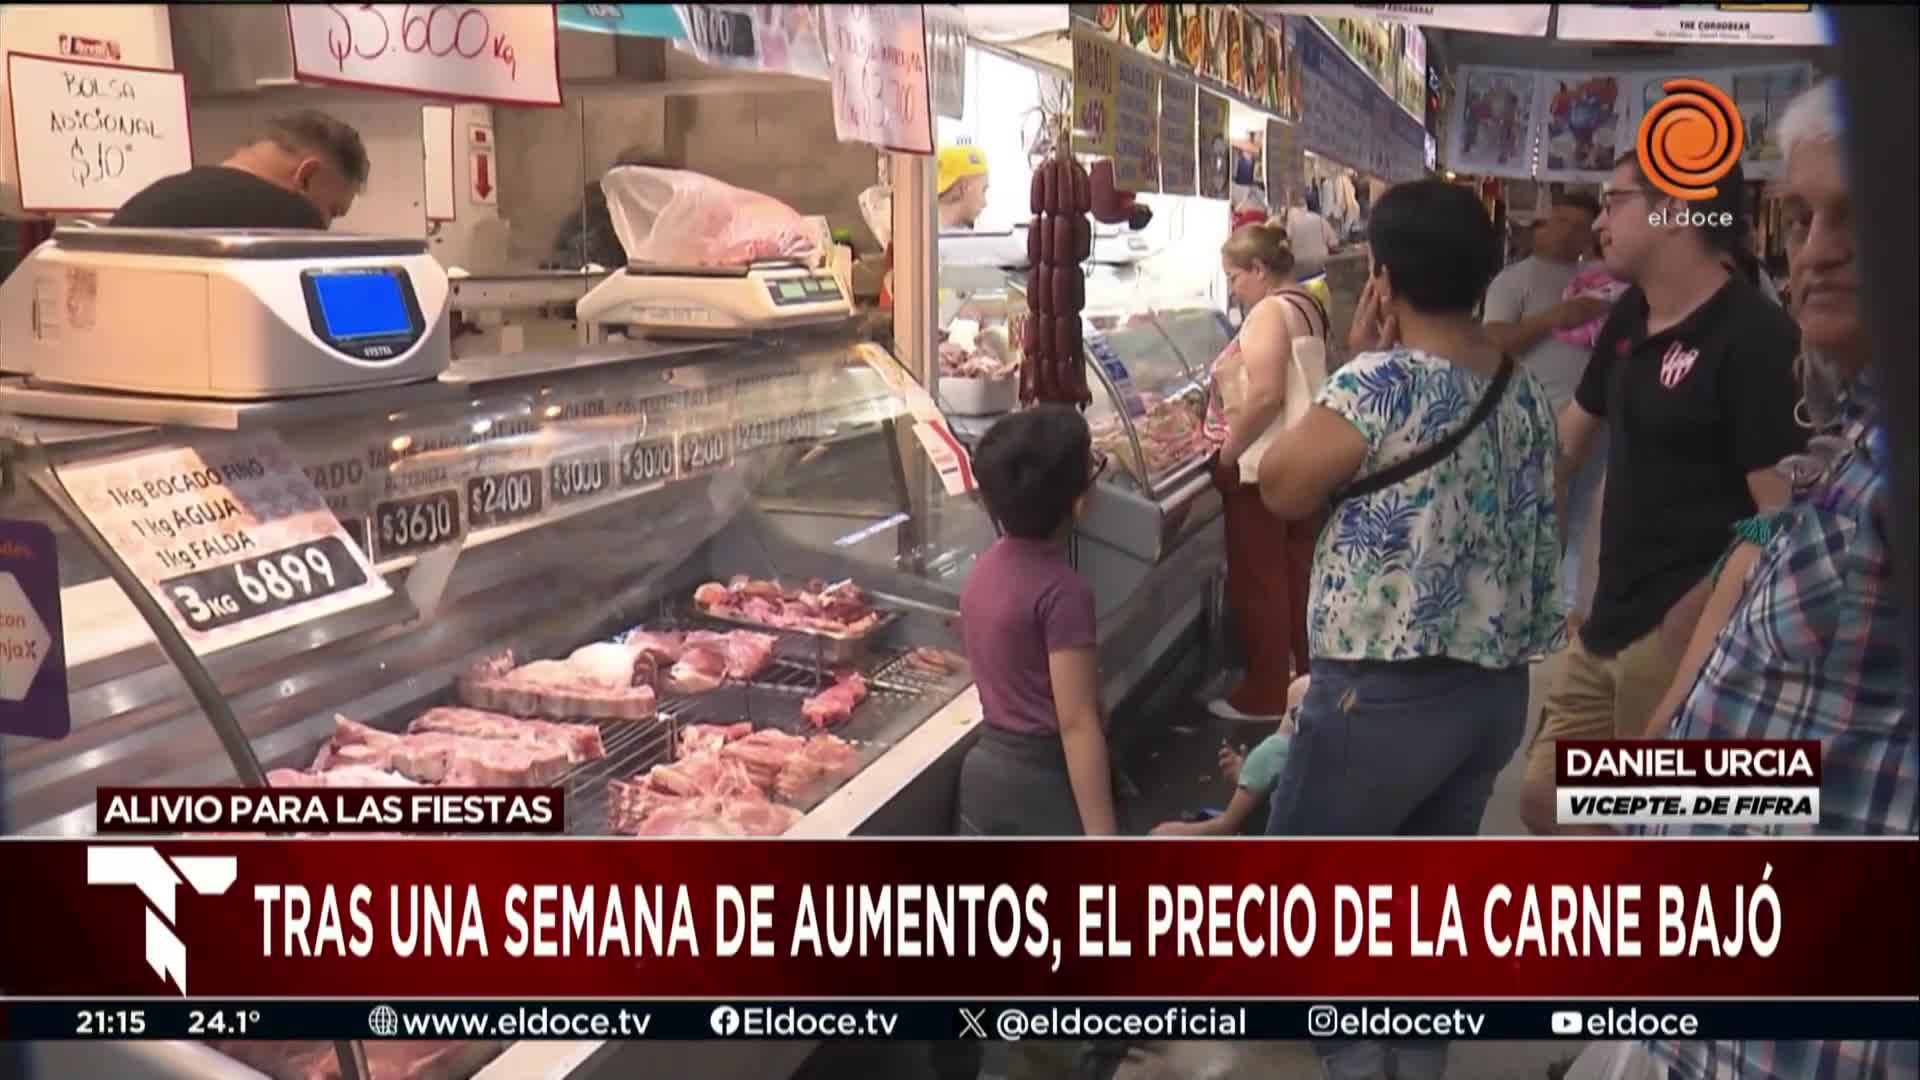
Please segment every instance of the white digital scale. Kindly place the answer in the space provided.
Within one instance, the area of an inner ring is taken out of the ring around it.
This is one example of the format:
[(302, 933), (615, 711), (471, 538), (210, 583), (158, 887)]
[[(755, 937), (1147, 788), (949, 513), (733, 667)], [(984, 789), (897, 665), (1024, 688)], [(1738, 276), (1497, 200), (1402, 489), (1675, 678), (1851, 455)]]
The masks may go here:
[(25, 375), (34, 383), (192, 398), (255, 400), (433, 379), (449, 366), (448, 278), (423, 240), (285, 230), (62, 228), (33, 251), (0, 287), (0, 370)]
[(690, 267), (633, 263), (607, 278), (578, 301), (575, 313), (582, 322), (603, 327), (627, 327), (649, 337), (705, 338), (738, 336), (766, 330), (830, 323), (848, 318), (852, 308), (832, 273), (797, 262), (779, 261), (732, 267)]

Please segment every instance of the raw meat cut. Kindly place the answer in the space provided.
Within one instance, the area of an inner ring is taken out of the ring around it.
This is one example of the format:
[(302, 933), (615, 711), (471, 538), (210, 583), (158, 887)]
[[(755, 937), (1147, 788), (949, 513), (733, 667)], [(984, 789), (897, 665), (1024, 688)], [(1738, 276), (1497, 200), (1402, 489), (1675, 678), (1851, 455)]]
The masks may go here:
[(414, 719), (409, 726), (409, 733), (441, 733), (487, 739), (523, 740), (530, 738), (543, 741), (550, 739), (566, 747), (570, 765), (603, 759), (606, 755), (600, 729), (594, 725), (557, 723), (519, 719), (476, 709), (437, 707)]
[(703, 751), (719, 750), (724, 744), (751, 734), (753, 729), (750, 720), (730, 725), (704, 724), (692, 724), (681, 731), (678, 752), (679, 756), (686, 756)]
[(701, 693), (719, 686), (725, 679), (748, 680), (763, 671), (771, 661), (775, 637), (743, 630), (723, 633), (695, 631), (685, 636), (679, 658), (668, 672), (668, 679), (674, 688), (684, 693)]
[(869, 692), (864, 678), (857, 673), (848, 673), (841, 676), (833, 686), (806, 700), (801, 707), (801, 715), (818, 728), (832, 727), (849, 719), (854, 708), (867, 697)]
[(335, 734), (314, 761), (315, 771), (326, 771), (338, 765), (356, 765), (388, 770), (420, 783), (470, 787), (549, 787), (566, 773), (570, 765), (569, 747), (556, 738), (533, 736), (520, 740), (488, 739), (434, 732), (395, 735), (337, 716)]
[(802, 590), (789, 589), (778, 581), (762, 581), (736, 575), (729, 583), (707, 582), (694, 591), (694, 604), (709, 615), (757, 624), (783, 630), (795, 630), (845, 637), (858, 637), (877, 629), (881, 618), (868, 603), (863, 592), (851, 580), (829, 584), (815, 579)]
[(667, 794), (679, 797), (712, 796), (727, 798), (765, 799), (765, 794), (753, 780), (744, 766), (713, 751), (706, 751), (683, 757), (673, 762), (654, 765), (645, 775), (650, 786)]
[(860, 763), (857, 747), (831, 734), (817, 734), (806, 739), (804, 746), (787, 760), (772, 784), (775, 793), (790, 799), (800, 798), (857, 771)]
[(642, 654), (651, 657), (658, 666), (669, 666), (679, 659), (683, 648), (683, 635), (676, 633), (653, 632), (635, 628), (627, 632), (623, 638), (624, 643), (638, 649)]
[(510, 651), (484, 661), (457, 682), (458, 697), (469, 706), (522, 716), (558, 716), (603, 719), (645, 720), (655, 716), (656, 695), (651, 684), (657, 679), (658, 663), (649, 652), (628, 643), (600, 642), (577, 649), (566, 660), (543, 660), (516, 667)]
[(753, 730), (747, 723), (724, 726), (705, 725), (682, 735), (682, 755), (719, 749), (720, 755), (743, 766), (756, 785), (785, 797), (796, 797), (817, 789), (817, 785), (852, 774), (859, 768), (858, 750), (853, 744), (827, 733), (799, 737), (773, 728)]
[[(364, 1044), (371, 1076), (363, 1080), (454, 1080), (471, 1076), (503, 1050), (506, 1044), (494, 1041), (367, 1040)], [(276, 1080), (338, 1080), (340, 1074), (333, 1044), (326, 1042), (219, 1041), (206, 1043), (209, 1047)]]
[(351, 764), (342, 764), (317, 773), (290, 769), (274, 769), (266, 775), (269, 787), (380, 787), (385, 786), (406, 787), (419, 786), (416, 782), (393, 772)]
[(966, 664), (964, 657), (950, 651), (929, 647), (918, 647), (909, 652), (905, 659), (905, 663), (909, 668), (922, 673), (942, 677), (953, 675), (965, 670)]

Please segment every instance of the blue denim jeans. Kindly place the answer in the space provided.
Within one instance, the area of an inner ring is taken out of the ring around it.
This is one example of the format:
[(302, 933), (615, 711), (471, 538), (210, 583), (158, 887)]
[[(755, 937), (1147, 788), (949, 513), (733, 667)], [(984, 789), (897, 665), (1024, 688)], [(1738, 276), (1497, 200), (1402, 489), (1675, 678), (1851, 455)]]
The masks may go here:
[(1607, 433), (1601, 430), (1596, 436), (1586, 461), (1569, 485), (1563, 534), (1566, 540), (1562, 566), (1562, 602), (1569, 611), (1581, 611), (1581, 589), (1586, 550), (1594, 518), (1600, 511), (1600, 493), (1606, 473), (1607, 449)]
[[(1268, 834), (1284, 836), (1475, 836), (1497, 776), (1515, 755), (1526, 728), (1529, 691), (1528, 666), (1496, 670), (1444, 658), (1396, 662), (1342, 661), (1314, 657), (1310, 687), (1301, 708), (1288, 760), (1272, 797)], [(1448, 1054), (1445, 1042), (1395, 1043), (1319, 1041), (1315, 1045), (1327, 1080), (1440, 1080)]]

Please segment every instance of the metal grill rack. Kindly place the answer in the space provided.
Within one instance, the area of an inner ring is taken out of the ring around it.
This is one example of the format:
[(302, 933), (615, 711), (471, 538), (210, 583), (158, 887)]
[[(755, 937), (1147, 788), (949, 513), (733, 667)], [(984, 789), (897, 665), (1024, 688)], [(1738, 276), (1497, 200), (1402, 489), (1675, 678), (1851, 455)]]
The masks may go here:
[(578, 836), (606, 835), (608, 781), (627, 778), (672, 759), (680, 727), (674, 707), (661, 707), (654, 719), (606, 721), (599, 724), (607, 757), (575, 767), (562, 778), (565, 797), (567, 834)]

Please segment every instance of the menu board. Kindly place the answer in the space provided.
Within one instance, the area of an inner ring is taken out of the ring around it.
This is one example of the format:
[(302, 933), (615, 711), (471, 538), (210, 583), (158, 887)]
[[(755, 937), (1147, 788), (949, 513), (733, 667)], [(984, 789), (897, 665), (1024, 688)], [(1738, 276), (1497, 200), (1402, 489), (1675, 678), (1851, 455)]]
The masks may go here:
[(1329, 38), (1304, 20), (1296, 20), (1296, 51), (1302, 71), (1301, 144), (1307, 150), (1355, 168), (1368, 168), (1374, 129), (1372, 101), (1382, 93), (1359, 68), (1352, 64)]
[(1269, 120), (1266, 127), (1265, 149), (1266, 155), (1266, 186), (1274, 205), (1293, 205), (1294, 197), (1303, 195), (1305, 188), (1305, 174), (1303, 153), (1299, 144), (1297, 125), (1276, 120)]
[(920, 5), (823, 5), (832, 68), (831, 83), (836, 135), (842, 142), (860, 142), (899, 152), (923, 154), (933, 153), (933, 120), (924, 23)]
[(1110, 157), (1114, 155), (1118, 49), (1114, 42), (1084, 22), (1074, 22), (1071, 29), (1073, 60), (1073, 147), (1076, 152), (1101, 157)]
[(194, 650), (203, 655), (389, 596), (390, 590), (340, 524), (286, 447), (272, 434), (201, 437), (183, 446), (137, 451), (61, 469), (61, 477), (82, 511), (130, 566)]
[(1159, 107), (1160, 78), (1147, 61), (1124, 51), (1117, 55), (1113, 118), (1114, 122), (1113, 154), (1116, 187), (1139, 193), (1160, 191), (1159, 132), (1156, 114)]
[(1161, 81), (1159, 124), (1160, 163), (1161, 169), (1159, 190), (1167, 194), (1194, 195), (1197, 189), (1196, 86), (1185, 79), (1167, 78)]
[(1198, 193), (1202, 197), (1224, 199), (1228, 197), (1231, 177), (1231, 149), (1228, 143), (1229, 105), (1227, 98), (1200, 89), (1197, 102)]

